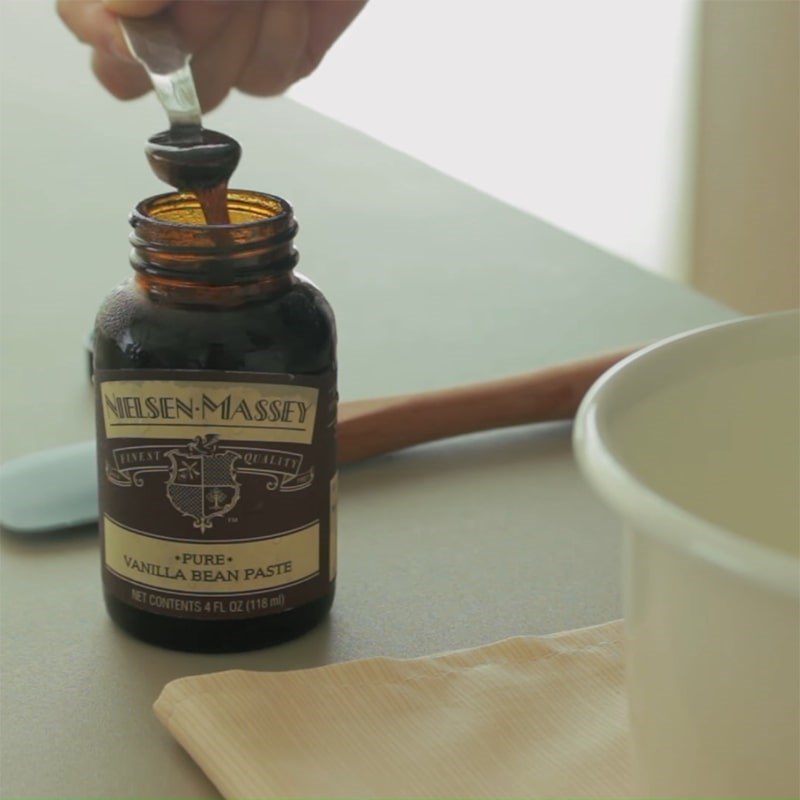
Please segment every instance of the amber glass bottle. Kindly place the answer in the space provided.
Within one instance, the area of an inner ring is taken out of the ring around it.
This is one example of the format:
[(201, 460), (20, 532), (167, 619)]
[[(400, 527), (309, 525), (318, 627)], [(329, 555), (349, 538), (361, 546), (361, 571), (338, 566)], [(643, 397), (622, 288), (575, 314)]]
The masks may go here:
[(252, 192), (229, 191), (230, 226), (206, 226), (195, 196), (176, 192), (142, 201), (131, 215), (134, 276), (108, 296), (97, 316), (94, 337), (101, 537), (105, 599), (111, 617), (134, 636), (162, 646), (193, 651), (229, 651), (256, 648), (296, 636), (318, 623), (332, 605), (336, 566), (336, 381), (335, 328), (332, 310), (318, 288), (293, 270), (299, 260), (293, 242), (297, 228), (290, 205), (280, 198)]

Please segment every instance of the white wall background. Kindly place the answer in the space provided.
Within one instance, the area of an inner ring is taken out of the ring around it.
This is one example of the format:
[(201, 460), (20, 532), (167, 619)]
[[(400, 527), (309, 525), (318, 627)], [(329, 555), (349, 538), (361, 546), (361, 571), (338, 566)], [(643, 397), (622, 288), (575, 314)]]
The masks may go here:
[(318, 72), (291, 90), (293, 98), (361, 130), (468, 183), (649, 268), (670, 275), (683, 275), (688, 245), (687, 176), (696, 4), (693, 0), (371, 0), (348, 33), (331, 50)]
[[(351, 28), (331, 50), (318, 71), (289, 92), (297, 100), (361, 130), (449, 174), (646, 267), (670, 275), (683, 275), (688, 251), (689, 192), (686, 184), (691, 123), (694, 35), (697, 0), (371, 0)], [(52, 0), (0, 0), (5, 31), (3, 86), (41, 86), (52, 94), (49, 101), (67, 120), (103, 102), (106, 123), (130, 127), (131, 148), (138, 147), (143, 133), (163, 125), (163, 115), (152, 97), (121, 105), (96, 86), (88, 68), (88, 54), (59, 23)], [(209, 125), (223, 128), (239, 113), (252, 113), (252, 99), (241, 98), (211, 115)], [(52, 70), (60, 68), (65, 83), (53, 94)], [(141, 195), (147, 194), (152, 177), (143, 169)], [(23, 88), (10, 94), (24, 98)]]

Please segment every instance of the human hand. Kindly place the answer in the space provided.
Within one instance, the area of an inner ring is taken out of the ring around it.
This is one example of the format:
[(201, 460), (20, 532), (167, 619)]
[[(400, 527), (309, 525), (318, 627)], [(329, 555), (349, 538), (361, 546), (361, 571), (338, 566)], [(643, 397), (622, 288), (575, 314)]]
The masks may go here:
[(57, 0), (57, 11), (68, 28), (83, 42), (92, 47), (92, 70), (102, 85), (118, 99), (132, 99), (149, 92), (151, 85), (143, 69), (131, 56), (125, 43), (117, 20), (117, 16), (144, 17), (163, 11), (170, 15), (187, 48), (193, 53), (192, 68), (202, 109), (207, 111), (219, 105), (233, 88), (255, 95), (264, 96), (279, 94), (315, 69), (329, 48), (360, 11), (367, 0)]

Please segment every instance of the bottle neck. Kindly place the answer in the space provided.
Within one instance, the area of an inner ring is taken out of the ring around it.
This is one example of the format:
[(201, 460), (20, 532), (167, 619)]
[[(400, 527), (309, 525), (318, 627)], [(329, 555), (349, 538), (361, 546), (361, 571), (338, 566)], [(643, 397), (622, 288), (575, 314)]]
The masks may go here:
[(296, 281), (295, 273), (287, 271), (242, 284), (232, 284), (214, 285), (183, 281), (173, 278), (137, 272), (134, 278), (136, 284), (152, 301), (181, 305), (194, 305), (208, 307), (226, 308), (265, 299), (283, 292)]
[(173, 193), (150, 198), (139, 204), (131, 215), (131, 264), (136, 272), (136, 284), (155, 300), (167, 300), (181, 303), (224, 306), (250, 301), (285, 289), (294, 279), (292, 271), (299, 258), (293, 244), (297, 226), (291, 206), (281, 198), (249, 191), (230, 190), (227, 195), (231, 225), (206, 226), (199, 203), (192, 193)]

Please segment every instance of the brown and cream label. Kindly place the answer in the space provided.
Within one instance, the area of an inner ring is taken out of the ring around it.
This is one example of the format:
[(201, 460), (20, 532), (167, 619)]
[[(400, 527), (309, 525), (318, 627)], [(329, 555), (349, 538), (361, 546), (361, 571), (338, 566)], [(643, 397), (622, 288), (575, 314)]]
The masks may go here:
[(335, 427), (336, 415), (335, 375), (303, 376), (217, 372), (103, 370), (97, 372), (98, 451), (104, 579), (107, 590), (126, 603), (152, 612), (180, 617), (227, 619), (280, 613), (325, 595), (335, 577), (336, 473)]

